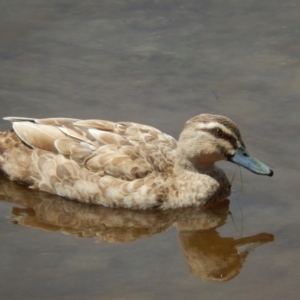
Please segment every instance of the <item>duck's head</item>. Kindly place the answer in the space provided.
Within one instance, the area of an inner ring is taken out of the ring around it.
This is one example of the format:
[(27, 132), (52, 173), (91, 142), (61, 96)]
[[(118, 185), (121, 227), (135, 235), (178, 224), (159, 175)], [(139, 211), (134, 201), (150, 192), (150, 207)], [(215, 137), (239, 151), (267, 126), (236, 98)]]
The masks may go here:
[(214, 163), (221, 160), (227, 160), (239, 165), (257, 174), (272, 176), (274, 172), (268, 166), (251, 156), (247, 150), (241, 136), (239, 129), (231, 120), (224, 116), (207, 114), (202, 114), (187, 121), (178, 141), (177, 157), (176, 166), (193, 171), (200, 172), (206, 169), (211, 169)]

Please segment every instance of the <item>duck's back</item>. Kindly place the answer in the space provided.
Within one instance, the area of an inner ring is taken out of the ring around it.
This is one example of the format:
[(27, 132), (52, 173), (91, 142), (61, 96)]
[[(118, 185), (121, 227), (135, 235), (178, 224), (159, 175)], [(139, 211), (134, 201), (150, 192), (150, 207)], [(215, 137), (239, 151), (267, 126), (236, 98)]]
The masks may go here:
[[(83, 120), (59, 118), (43, 119), (15, 118), (5, 118), (13, 123), (13, 130), (0, 133), (0, 162), (2, 170), (13, 180), (25, 182), (36, 188), (68, 197), (75, 198), (72, 191), (67, 192), (68, 186), (78, 185), (77, 190), (82, 193), (81, 197), (87, 200), (77, 199), (83, 202), (89, 202), (88, 195), (93, 193), (107, 185), (115, 186), (115, 193), (118, 185), (128, 192), (148, 181), (153, 181), (154, 174), (162, 173), (174, 165), (176, 144), (176, 140), (171, 137), (152, 127), (135, 123), (123, 122), (116, 123), (98, 120)], [(98, 178), (102, 179), (101, 185)]]

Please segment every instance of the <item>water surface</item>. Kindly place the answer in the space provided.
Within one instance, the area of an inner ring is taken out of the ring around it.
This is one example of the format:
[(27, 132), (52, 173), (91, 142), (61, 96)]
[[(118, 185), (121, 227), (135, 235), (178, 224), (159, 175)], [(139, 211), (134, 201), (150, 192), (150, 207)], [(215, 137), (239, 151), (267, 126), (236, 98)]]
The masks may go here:
[[(1, 252), (0, 273), (0, 298), (8, 299), (197, 299), (201, 297), (207, 299), (299, 299), (299, 212), (299, 130), (300, 66), (299, 62), (300, 40), (300, 1), (286, 1), (279, 3), (272, 1), (100, 1), (25, 1), (14, 0), (0, 3), (0, 94), (1, 116), (8, 116), (96, 118), (117, 121), (133, 121), (154, 126), (177, 138), (186, 119), (203, 112), (223, 114), (233, 119), (239, 126), (249, 151), (275, 169), (274, 178), (260, 177), (242, 169), (242, 182), (238, 171), (233, 183), (234, 190), (228, 207), (213, 212), (208, 216), (200, 212), (189, 220), (184, 213), (156, 214), (133, 214), (96, 208), (90, 209), (69, 203), (58, 197), (28, 190), (1, 177), (0, 199)], [(233, 177), (236, 167), (227, 163), (221, 163), (229, 178)], [(228, 265), (218, 269), (222, 254)], [(11, 125), (1, 120), (0, 129), (5, 130)]]

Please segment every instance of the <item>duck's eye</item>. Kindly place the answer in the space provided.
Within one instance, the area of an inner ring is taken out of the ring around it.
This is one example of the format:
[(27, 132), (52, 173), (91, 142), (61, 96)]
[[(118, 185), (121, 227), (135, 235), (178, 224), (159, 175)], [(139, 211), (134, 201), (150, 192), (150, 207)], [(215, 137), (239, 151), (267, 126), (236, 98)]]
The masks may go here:
[(217, 128), (213, 130), (213, 134), (217, 137), (222, 137), (223, 135), (223, 131), (219, 128)]

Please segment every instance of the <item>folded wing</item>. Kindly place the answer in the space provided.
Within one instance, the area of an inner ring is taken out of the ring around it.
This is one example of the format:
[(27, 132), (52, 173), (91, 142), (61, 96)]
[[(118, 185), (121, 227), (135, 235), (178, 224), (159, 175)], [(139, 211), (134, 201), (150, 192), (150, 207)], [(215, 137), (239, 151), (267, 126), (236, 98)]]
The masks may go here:
[(152, 127), (135, 123), (125, 122), (113, 123), (113, 122), (98, 120), (82, 120), (62, 118), (40, 119), (10, 117), (5, 119), (13, 122), (13, 128), (21, 140), (31, 148), (43, 150), (62, 155), (76, 162), (79, 166), (87, 169), (100, 176), (108, 175), (125, 180), (133, 180), (138, 178), (142, 178), (153, 172), (161, 172), (174, 165), (175, 151), (177, 144), (176, 140), (171, 137)]

